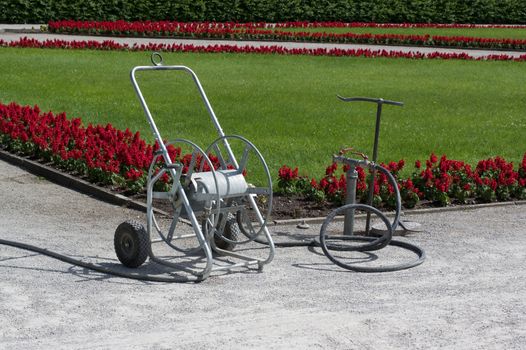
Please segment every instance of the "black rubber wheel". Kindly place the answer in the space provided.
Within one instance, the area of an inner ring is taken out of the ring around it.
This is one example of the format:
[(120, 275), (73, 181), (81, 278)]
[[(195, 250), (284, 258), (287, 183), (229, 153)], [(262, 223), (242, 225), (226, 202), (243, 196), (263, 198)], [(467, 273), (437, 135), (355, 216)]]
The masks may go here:
[[(214, 241), (217, 248), (230, 251), (234, 250), (236, 245), (235, 241), (237, 241), (239, 236), (240, 236), (241, 232), (239, 227), (235, 216), (229, 213), (227, 221), (224, 228), (223, 235), (224, 239), (219, 235), (214, 235)], [(222, 222), (220, 218), (219, 223)]]
[(133, 220), (129, 220), (120, 224), (115, 231), (114, 242), (114, 246), (116, 254), (120, 262), (124, 265), (131, 268), (136, 268), (142, 265), (149, 255), (149, 244), (150, 244), (148, 235), (142, 224)]

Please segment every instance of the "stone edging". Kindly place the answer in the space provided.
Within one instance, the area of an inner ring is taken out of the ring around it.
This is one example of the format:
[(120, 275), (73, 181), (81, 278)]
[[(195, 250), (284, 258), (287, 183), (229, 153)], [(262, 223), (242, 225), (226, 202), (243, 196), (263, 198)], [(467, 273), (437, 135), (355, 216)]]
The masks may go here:
[(29, 159), (27, 158), (12, 154), (4, 150), (0, 149), (0, 159), (6, 161), (11, 164), (23, 168), (33, 174), (44, 177), (50, 181), (60, 185), (77, 191), (84, 194), (89, 195), (101, 200), (109, 203), (146, 212), (146, 204), (133, 200), (123, 195), (117, 194), (79, 178), (62, 172), (54, 168)]
[[(518, 205), (526, 205), (526, 200), (522, 200), (518, 201), (498, 202), (468, 205), (445, 207), (429, 208), (415, 209), (403, 211), (401, 216), (408, 215), (419, 215), (433, 213), (437, 213), (453, 211), (461, 211), (474, 210), (489, 207), (498, 207)], [(316, 217), (314, 218), (306, 218), (304, 219), (300, 218), (296, 219), (278, 220), (273, 221), (273, 225), (295, 225), (303, 223), (310, 224), (322, 224), (326, 217)], [(343, 221), (343, 216), (337, 216), (334, 221)], [(394, 215), (394, 212), (389, 212), (385, 215), (389, 217)]]
[[(33, 174), (44, 177), (50, 181), (60, 185), (109, 203), (141, 211), (146, 213), (147, 208), (146, 204), (112, 192), (106, 189), (74, 176), (62, 172), (54, 168), (26, 158), (12, 154), (4, 150), (0, 149), (0, 159), (25, 169)], [(500, 202), (450, 207), (417, 209), (405, 211), (405, 214), (411, 215), (415, 215), (453, 211), (472, 210), (489, 207), (495, 207), (517, 205), (526, 205), (526, 200), (520, 201)], [(327, 218), (323, 217), (317, 217), (313, 218), (302, 218), (282, 220), (274, 220), (270, 223), (274, 225), (295, 225), (303, 223), (312, 224), (320, 224)], [(161, 214), (168, 215), (168, 213), (158, 210), (155, 211)], [(337, 217), (336, 220), (343, 220), (343, 217)], [(387, 213), (388, 217), (394, 213)]]

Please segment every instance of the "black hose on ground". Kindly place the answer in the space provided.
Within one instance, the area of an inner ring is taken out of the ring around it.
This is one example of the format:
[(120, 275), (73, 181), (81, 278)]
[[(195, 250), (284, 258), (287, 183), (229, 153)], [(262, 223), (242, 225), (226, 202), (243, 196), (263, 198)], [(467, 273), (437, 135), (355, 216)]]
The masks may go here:
[[(367, 267), (354, 265), (344, 264), (333, 258), (331, 259), (332, 254), (326, 255), (329, 259), (337, 265), (343, 268), (357, 272), (366, 272), (370, 273), (379, 272), (392, 272), (410, 268), (417, 266), (423, 263), (426, 257), (425, 251), (420, 247), (414, 244), (402, 241), (391, 239), (387, 245), (399, 247), (413, 252), (417, 255), (417, 259), (399, 264), (387, 266), (373, 267)], [(274, 242), (274, 246), (278, 248), (311, 247), (323, 247), (318, 240), (314, 239), (309, 240), (280, 242)], [(371, 241), (376, 239), (372, 237), (360, 236), (351, 236), (354, 241)], [(349, 250), (342, 247), (337, 248), (326, 243), (327, 251), (344, 251)], [(331, 239), (341, 238), (341, 236), (326, 236), (326, 238)], [(264, 244), (269, 244), (263, 241), (256, 240), (257, 243)]]
[[(377, 209), (369, 205), (359, 204), (348, 204), (334, 210), (329, 214), (323, 223), (320, 230), (320, 244), (325, 255), (335, 264), (345, 269), (357, 272), (391, 272), (406, 269), (420, 265), (425, 259), (425, 253), (423, 249), (413, 244), (392, 239), (393, 234), (400, 222), (401, 204), (401, 197), (396, 180), (389, 170), (379, 165), (373, 163), (373, 167), (386, 175), (395, 192), (396, 200), (396, 208), (394, 221), (391, 223), (384, 214)], [(382, 220), (387, 229), (383, 235), (379, 237), (348, 235), (328, 236), (326, 233), (327, 228), (336, 215), (350, 211), (361, 210), (368, 212), (368, 221), (371, 213), (375, 215)], [(367, 252), (382, 249), (388, 245), (395, 246), (414, 252), (417, 256), (415, 260), (408, 262), (387, 266), (371, 267), (345, 263), (337, 259), (332, 253), (332, 251), (350, 251)], [(344, 246), (331, 244), (327, 244), (327, 240), (347, 241), (356, 242), (369, 242), (359, 246)]]
[[(398, 264), (385, 266), (371, 267), (343, 263), (334, 257), (331, 252), (331, 247), (323, 244), (321, 245), (326, 256), (335, 264), (345, 269), (357, 272), (371, 273), (390, 272), (398, 271), (411, 268), (419, 265), (423, 263), (426, 257), (425, 251), (418, 246), (410, 243), (391, 239), (387, 245), (392, 246), (396, 246), (413, 252), (418, 256), (415, 260)], [(375, 238), (364, 236), (351, 236), (344, 240), (353, 241), (371, 241)], [(326, 236), (327, 239), (342, 239), (341, 236)], [(346, 249), (343, 248), (335, 250), (343, 251)]]
[(73, 265), (86, 268), (95, 271), (129, 279), (154, 282), (177, 283), (198, 282), (201, 280), (196, 277), (193, 278), (180, 276), (166, 277), (154, 276), (147, 274), (143, 274), (117, 271), (108, 267), (86, 262), (61, 254), (45, 249), (31, 245), (19, 242), (1, 239), (0, 240), (0, 244), (9, 246), (45, 255)]

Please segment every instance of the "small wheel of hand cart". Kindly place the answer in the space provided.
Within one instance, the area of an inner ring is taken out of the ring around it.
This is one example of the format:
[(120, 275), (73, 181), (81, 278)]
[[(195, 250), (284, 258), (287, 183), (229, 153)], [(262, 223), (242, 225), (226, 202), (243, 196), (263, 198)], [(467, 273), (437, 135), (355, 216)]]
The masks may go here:
[(114, 245), (117, 257), (122, 264), (131, 268), (136, 268), (142, 265), (146, 260), (149, 254), (149, 247), (150, 243), (148, 235), (143, 225), (133, 220), (129, 220), (120, 224), (115, 231), (114, 240)]
[[(240, 229), (236, 220), (236, 217), (229, 213), (223, 229), (216, 226), (215, 230), (222, 233), (220, 234), (214, 234), (214, 243), (217, 248), (229, 251), (233, 251), (235, 249), (236, 245), (241, 233)], [(208, 227), (205, 227), (206, 221), (203, 225), (203, 231), (208, 233)], [(222, 222), (222, 218), (220, 217), (218, 222)]]

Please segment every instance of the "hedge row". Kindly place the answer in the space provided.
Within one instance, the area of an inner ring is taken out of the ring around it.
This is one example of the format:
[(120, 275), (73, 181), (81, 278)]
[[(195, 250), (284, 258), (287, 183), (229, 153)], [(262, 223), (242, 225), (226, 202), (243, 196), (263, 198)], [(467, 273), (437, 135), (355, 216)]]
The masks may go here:
[(523, 0), (334, 0), (148, 0), (0, 0), (0, 23), (45, 23), (51, 20), (67, 19), (84, 20), (167, 20), (190, 21), (231, 21), (250, 22), (259, 21), (274, 22), (303, 20), (308, 21), (381, 22), (404, 23), (493, 23), (526, 24), (526, 7)]

